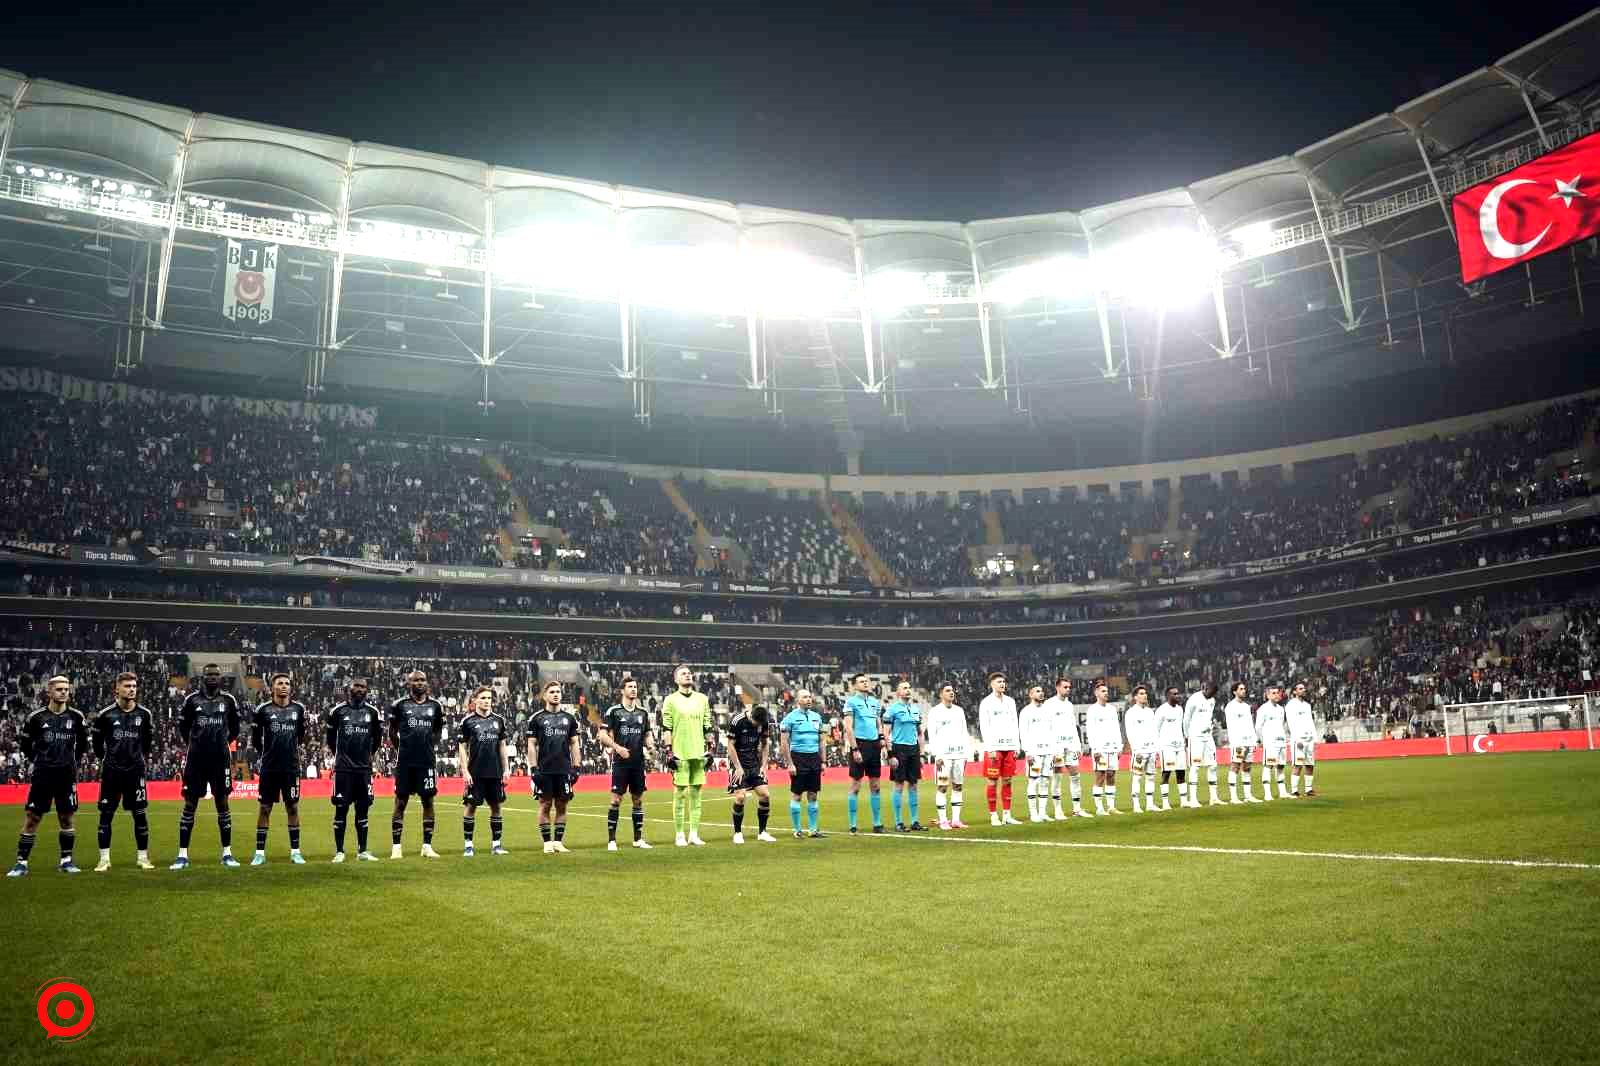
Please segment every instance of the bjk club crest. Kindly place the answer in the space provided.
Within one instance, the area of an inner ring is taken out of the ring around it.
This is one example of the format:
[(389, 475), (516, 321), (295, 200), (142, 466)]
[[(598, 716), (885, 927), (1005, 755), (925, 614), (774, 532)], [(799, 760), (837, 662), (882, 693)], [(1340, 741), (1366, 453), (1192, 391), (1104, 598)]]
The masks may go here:
[(227, 244), (222, 313), (225, 318), (236, 324), (265, 325), (273, 320), (275, 281), (279, 246), (241, 242), (230, 239)]

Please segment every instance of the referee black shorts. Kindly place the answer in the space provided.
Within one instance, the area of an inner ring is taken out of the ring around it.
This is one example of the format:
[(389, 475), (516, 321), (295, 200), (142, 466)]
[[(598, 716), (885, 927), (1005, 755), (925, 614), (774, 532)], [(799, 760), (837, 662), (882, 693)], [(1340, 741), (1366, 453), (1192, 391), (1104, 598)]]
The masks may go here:
[(893, 783), (917, 783), (921, 776), (921, 760), (917, 745), (893, 745), (891, 751), (898, 764), (891, 768), (890, 778)]
[(793, 794), (812, 793), (821, 791), (822, 761), (820, 753), (812, 753), (792, 752), (793, 766), (790, 777), (790, 789)]
[(849, 775), (852, 780), (859, 780), (864, 777), (876, 780), (882, 776), (882, 751), (880, 741), (874, 740), (858, 744), (855, 750), (860, 754), (860, 760), (851, 759), (849, 765)]

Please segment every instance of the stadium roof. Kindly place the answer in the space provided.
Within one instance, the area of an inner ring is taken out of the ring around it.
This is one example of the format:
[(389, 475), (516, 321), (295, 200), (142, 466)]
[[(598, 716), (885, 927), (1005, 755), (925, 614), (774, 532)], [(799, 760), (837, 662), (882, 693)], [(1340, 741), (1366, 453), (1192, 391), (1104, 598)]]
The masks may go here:
[[(283, 348), (282, 364), (312, 384), (356, 388), (403, 378), (403, 387), (461, 395), (492, 380), (522, 399), (650, 410), (665, 403), (851, 424), (916, 413), (956, 419), (1027, 410), (1048, 419), (1085, 403), (1135, 405), (1173, 379), (1199, 391), (1261, 388), (1248, 372), (1272, 361), (1325, 353), (1341, 374), (1376, 372), (1398, 347), (1426, 345), (1429, 325), (1482, 292), (1460, 293), (1442, 203), (1452, 192), (1595, 128), (1600, 118), (1600, 11), (1593, 11), (1477, 71), (1296, 152), (1149, 196), (1062, 213), (967, 221), (846, 219), (568, 178), (210, 115), (0, 71), (0, 311), (8, 332), (54, 352), (99, 345), (132, 320), (137, 340), (118, 340), (117, 359), (261, 373), (261, 351), (239, 356), (241, 332), (216, 313), (223, 242), (255, 238), (288, 248), (277, 320), (249, 336)], [(145, 202), (89, 209), (39, 172), (130, 183)], [(1217, 263), (1189, 263), (1191, 254), (1215, 247)], [(1156, 308), (1140, 288), (1176, 294)]]

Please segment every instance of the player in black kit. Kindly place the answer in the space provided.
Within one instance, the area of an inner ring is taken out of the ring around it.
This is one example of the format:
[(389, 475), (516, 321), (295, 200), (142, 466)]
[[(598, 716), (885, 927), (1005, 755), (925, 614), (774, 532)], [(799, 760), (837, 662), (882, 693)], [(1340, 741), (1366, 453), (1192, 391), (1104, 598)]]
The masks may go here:
[(73, 861), (75, 838), (74, 815), (78, 805), (76, 783), (78, 762), (89, 749), (88, 725), (82, 713), (68, 706), (71, 684), (65, 676), (57, 675), (46, 682), (46, 707), (35, 711), (27, 718), (18, 739), (24, 756), (32, 761), (33, 767), (25, 810), (24, 826), (19, 838), (17, 858), (7, 877), (25, 876), (39, 823), (53, 805), (56, 810), (59, 824), (60, 872), (76, 874), (80, 871)]
[(114, 684), (115, 701), (100, 711), (93, 721), (93, 746), (96, 756), (102, 760), (102, 775), (98, 805), (99, 814), (98, 837), (99, 861), (94, 870), (102, 873), (111, 869), (110, 853), (114, 815), (119, 803), (131, 814), (134, 825), (137, 853), (136, 864), (141, 869), (155, 869), (148, 856), (149, 836), (146, 776), (147, 758), (154, 744), (154, 716), (150, 710), (137, 702), (139, 683), (136, 673), (122, 672), (116, 678)]
[(354, 678), (346, 686), (347, 699), (330, 712), (325, 729), (325, 743), (333, 758), (333, 829), (335, 846), (334, 863), (344, 863), (348, 811), (353, 804), (356, 810), (356, 829), (359, 861), (377, 861), (368, 848), (369, 810), (373, 801), (372, 769), (374, 752), (382, 742), (383, 724), (378, 710), (367, 702), (370, 687), (367, 678)]
[(232, 823), (229, 802), (232, 781), (230, 748), (239, 737), (242, 723), (238, 703), (231, 693), (223, 691), (221, 669), (215, 664), (207, 664), (202, 671), (202, 691), (189, 694), (182, 705), (178, 725), (180, 736), (188, 745), (184, 763), (182, 792), (185, 804), (180, 818), (179, 854), (171, 869), (186, 869), (189, 865), (188, 848), (194, 824), (196, 808), (209, 787), (215, 803), (224, 866), (236, 868), (239, 864), (230, 851)]
[(492, 688), (480, 685), (469, 698), (469, 712), (460, 723), (459, 759), (466, 781), (463, 822), (464, 857), (474, 856), (475, 815), (478, 805), (489, 805), (493, 855), (509, 855), (502, 842), (503, 827), (501, 805), (505, 799), (505, 779), (509, 773), (509, 758), (512, 750), (510, 729), (503, 717), (494, 712), (495, 694)]
[(540, 830), (545, 853), (567, 853), (564, 843), (567, 805), (576, 781), (576, 769), (580, 762), (580, 724), (574, 715), (560, 709), (562, 688), (559, 681), (546, 682), (541, 692), (543, 706), (529, 721), (527, 732), (527, 751), (534, 792), (539, 802)]
[(436, 794), (436, 749), (444, 728), (445, 714), (441, 703), (429, 695), (428, 675), (424, 670), (415, 669), (405, 676), (409, 695), (392, 703), (389, 713), (389, 725), (392, 742), (399, 754), (395, 774), (395, 801), (391, 827), (392, 839), (391, 859), (400, 859), (405, 813), (411, 794), (421, 795), (423, 811), (423, 844), (420, 854), (425, 858), (439, 858), (432, 845), (435, 822), (434, 798)]
[(609, 708), (602, 720), (599, 735), (600, 744), (612, 754), (611, 799), (608, 815), (608, 851), (618, 851), (616, 840), (622, 795), (631, 794), (632, 807), (633, 847), (650, 850), (651, 846), (644, 838), (643, 794), (646, 790), (645, 745), (650, 729), (649, 713), (638, 700), (639, 682), (631, 677), (622, 682), (622, 702)]
[(307, 733), (308, 715), (304, 705), (291, 699), (291, 677), (285, 673), (275, 673), (270, 678), (270, 699), (258, 705), (252, 714), (251, 733), (252, 746), (261, 754), (259, 773), (259, 805), (255, 851), (250, 864), (258, 867), (266, 862), (265, 850), (273, 805), (281, 799), (286, 809), (291, 863), (305, 864), (300, 848), (299, 800), (301, 773), (300, 747)]
[(767, 830), (770, 808), (770, 794), (766, 776), (773, 730), (767, 709), (763, 706), (752, 706), (754, 695), (739, 685), (735, 691), (743, 706), (731, 717), (729, 725), (729, 790), (733, 795), (732, 817), (734, 830), (732, 843), (744, 844), (742, 831), (745, 803), (751, 790), (757, 795), (758, 841), (775, 843), (776, 839)]

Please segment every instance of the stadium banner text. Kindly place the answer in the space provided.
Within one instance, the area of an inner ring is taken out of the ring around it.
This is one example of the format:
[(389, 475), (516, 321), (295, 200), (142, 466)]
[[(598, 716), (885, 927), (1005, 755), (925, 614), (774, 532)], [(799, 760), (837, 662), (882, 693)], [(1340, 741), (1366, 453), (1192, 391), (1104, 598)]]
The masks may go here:
[(250, 416), (310, 421), (360, 428), (375, 428), (378, 420), (378, 408), (345, 404), (251, 398), (229, 395), (180, 393), (136, 386), (121, 382), (108, 382), (32, 367), (0, 367), (0, 392), (36, 394), (83, 402), (171, 406), (208, 415), (219, 408), (232, 409)]
[[(1316, 755), (1319, 762), (1353, 759), (1446, 755), (1444, 737), (1401, 740), (1382, 740), (1318, 743)], [(1587, 749), (1587, 733), (1581, 729), (1487, 735), (1478, 754)], [(147, 795), (152, 802), (181, 800), (182, 781), (174, 780), (148, 782)], [(301, 782), (302, 799), (328, 798), (332, 793), (332, 777), (308, 778)], [(609, 794), (610, 773), (581, 775), (574, 791)], [(0, 806), (24, 804), (30, 788), (27, 784), (0, 785)], [(464, 780), (458, 777), (438, 777), (439, 796), (451, 799), (464, 793)], [(80, 782), (77, 789), (80, 806), (86, 807), (99, 799), (99, 781)], [(672, 775), (668, 773), (647, 774), (647, 789), (654, 791), (671, 791)], [(824, 772), (823, 783), (843, 786), (849, 781), (847, 767), (831, 767)], [(375, 775), (372, 783), (375, 796), (391, 797), (394, 793), (394, 778)], [(236, 781), (231, 795), (235, 798), (255, 798), (256, 781)], [(788, 786), (788, 771), (773, 766), (766, 772), (773, 789)], [(707, 789), (726, 787), (727, 773), (722, 771), (707, 773)], [(515, 799), (530, 780), (522, 775), (507, 785), (511, 798)], [(981, 764), (973, 762), (968, 764), (966, 774), (976, 779), (981, 773)], [(1224, 764), (1232, 759), (1228, 748), (1218, 748), (1218, 761)], [(1084, 771), (1092, 770), (1092, 759), (1085, 755), (1081, 765)], [(1128, 769), (1128, 755), (1121, 756), (1121, 768)]]

